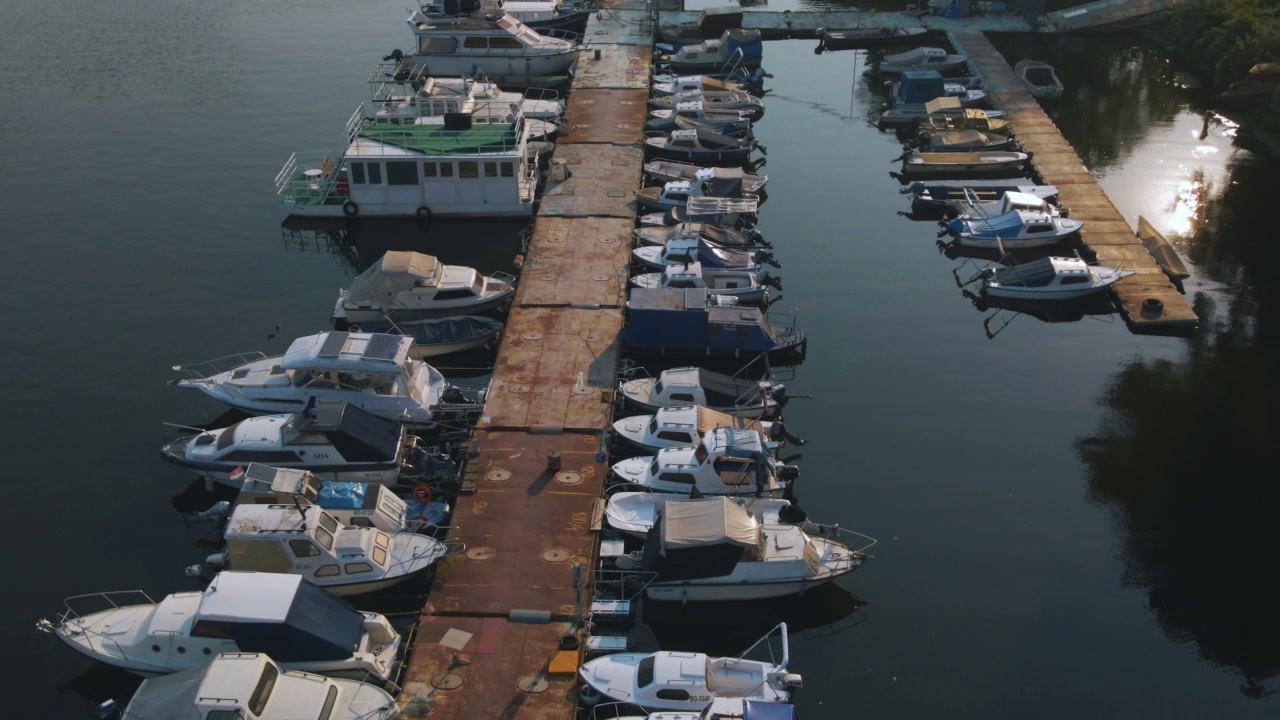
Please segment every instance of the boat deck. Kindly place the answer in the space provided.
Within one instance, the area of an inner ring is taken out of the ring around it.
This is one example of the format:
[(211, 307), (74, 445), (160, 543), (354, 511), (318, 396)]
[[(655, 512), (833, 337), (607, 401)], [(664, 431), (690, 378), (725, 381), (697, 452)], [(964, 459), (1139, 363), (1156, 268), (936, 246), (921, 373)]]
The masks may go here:
[[(1031, 166), (1040, 183), (1058, 186), (1060, 202), (1070, 209), (1071, 217), (1085, 222), (1080, 238), (1101, 264), (1136, 271), (1136, 275), (1120, 280), (1114, 288), (1122, 314), (1132, 331), (1143, 333), (1175, 333), (1190, 330), (1198, 324), (1198, 318), (1186, 299), (1148, 252), (1133, 228), (1116, 209), (1075, 151), (1019, 80), (1010, 66), (982, 33), (954, 32), (949, 34), (956, 51), (968, 54), (974, 70), (983, 79), (993, 106), (1003, 110), (1023, 150), (1032, 154)], [(1143, 309), (1148, 300), (1160, 301), (1160, 310)]]
[(644, 2), (609, 0), (609, 11), (591, 18), (562, 133), (552, 158), (554, 180), (544, 190), (518, 287), (497, 358), (492, 383), (454, 513), (450, 538), (465, 543), (468, 550), (442, 563), (405, 670), (400, 705), (404, 716), (449, 720), (517, 718), (568, 720), (576, 714), (576, 671), (581, 658), (578, 650), (561, 651), (565, 635), (582, 639), (598, 542), (589, 518), (609, 470), (601, 443), (610, 422), (635, 215), (632, 192), (640, 185), (643, 153), (640, 147), (648, 86), (651, 28), (639, 34)]

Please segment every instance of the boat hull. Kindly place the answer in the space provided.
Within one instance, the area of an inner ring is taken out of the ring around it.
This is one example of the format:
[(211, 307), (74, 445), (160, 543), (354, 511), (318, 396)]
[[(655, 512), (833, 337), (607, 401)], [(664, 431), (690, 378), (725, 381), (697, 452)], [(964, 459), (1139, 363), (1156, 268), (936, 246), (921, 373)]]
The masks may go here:
[(742, 582), (727, 583), (693, 582), (654, 583), (646, 587), (645, 594), (648, 599), (658, 601), (700, 602), (713, 601), (743, 601), (776, 598), (802, 593), (807, 590), (831, 581), (832, 576), (819, 579), (764, 583)]
[[(532, 217), (534, 206), (532, 202), (513, 203), (489, 203), (438, 205), (429, 208), (432, 217)], [(280, 203), (280, 208), (291, 216), (311, 218), (349, 218), (354, 217), (344, 210), (344, 204), (302, 204), (289, 200)], [(420, 203), (407, 203), (379, 205), (365, 202), (359, 205), (358, 217), (395, 218), (417, 218), (419, 208), (426, 207)]]

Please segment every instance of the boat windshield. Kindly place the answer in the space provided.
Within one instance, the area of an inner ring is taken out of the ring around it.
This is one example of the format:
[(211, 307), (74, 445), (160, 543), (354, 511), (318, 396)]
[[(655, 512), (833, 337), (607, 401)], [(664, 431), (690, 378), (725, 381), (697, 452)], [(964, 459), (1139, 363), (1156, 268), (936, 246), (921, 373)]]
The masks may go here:
[(659, 426), (657, 417), (655, 415), (649, 425), (648, 429), (650, 434), (656, 434)]
[(255, 716), (260, 716), (265, 709), (279, 674), (278, 668), (269, 663), (264, 666), (263, 671), (249, 699), (248, 708)]
[(636, 678), (637, 688), (643, 688), (649, 686), (654, 682), (655, 672), (654, 668), (655, 660), (653, 656), (648, 656), (640, 661), (638, 665)]

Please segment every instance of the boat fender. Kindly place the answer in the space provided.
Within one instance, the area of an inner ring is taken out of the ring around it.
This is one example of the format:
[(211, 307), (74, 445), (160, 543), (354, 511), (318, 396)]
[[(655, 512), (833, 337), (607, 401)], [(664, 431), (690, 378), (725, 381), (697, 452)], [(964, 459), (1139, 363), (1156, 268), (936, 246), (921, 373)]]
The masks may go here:
[(346, 330), (352, 333), (356, 333), (360, 332), (360, 325), (357, 323), (347, 325)]
[(355, 217), (359, 211), (358, 205), (353, 201), (348, 199), (343, 204), (342, 208), (344, 215), (351, 217)]
[(583, 683), (578, 690), (578, 697), (579, 701), (583, 706), (588, 707), (598, 704), (602, 698), (600, 691), (589, 684)]
[(430, 503), (434, 498), (434, 492), (428, 485), (419, 485), (414, 488), (413, 493), (415, 500), (422, 503)]
[(417, 208), (415, 214), (420, 223), (426, 224), (432, 222), (432, 214), (430, 210), (427, 206), (423, 205)]

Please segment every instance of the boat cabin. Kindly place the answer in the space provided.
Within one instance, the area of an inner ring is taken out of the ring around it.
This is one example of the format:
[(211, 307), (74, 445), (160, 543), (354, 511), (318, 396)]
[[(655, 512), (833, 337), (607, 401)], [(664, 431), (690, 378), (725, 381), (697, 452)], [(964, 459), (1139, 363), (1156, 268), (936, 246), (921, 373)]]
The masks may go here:
[(696, 490), (703, 495), (779, 495), (785, 486), (771, 453), (765, 449), (758, 432), (724, 428), (717, 428), (706, 434), (699, 445), (662, 449), (654, 456), (627, 459), (613, 465), (613, 471), (622, 481), (648, 487), (656, 491), (689, 494)]
[(803, 357), (805, 341), (803, 334), (792, 324), (772, 324), (773, 313), (768, 316), (760, 308), (739, 306), (716, 299), (706, 289), (632, 288), (628, 301), (628, 322), (623, 335), (624, 344), (633, 350), (654, 350), (669, 353), (681, 351), (741, 353), (746, 352), (781, 353), (774, 361), (781, 361), (785, 355), (796, 354)]
[(513, 286), (500, 276), (486, 277), (473, 268), (440, 263), (434, 256), (408, 251), (388, 251), (376, 262), (354, 279), (349, 288), (340, 292), (333, 314), (335, 325), (360, 323), (368, 320), (383, 321), (388, 317), (407, 319), (452, 314), (478, 312), (498, 306), (515, 291)]
[(726, 427), (758, 432), (763, 436), (762, 443), (770, 450), (776, 449), (778, 443), (770, 435), (776, 425), (772, 422), (738, 418), (729, 414), (698, 405), (687, 405), (661, 408), (651, 415), (641, 415), (617, 420), (613, 426), (618, 435), (635, 445), (650, 450), (699, 444), (707, 433), (717, 428)]
[[(278, 468), (259, 463), (251, 463), (240, 475), (243, 481), (236, 504), (279, 505), (296, 503), (321, 508), (343, 524), (355, 527), (372, 527), (385, 532), (399, 532), (406, 528), (408, 521), (407, 504), (387, 487), (377, 484), (321, 481), (310, 470)], [(234, 471), (231, 476), (232, 482), (238, 478)]]

